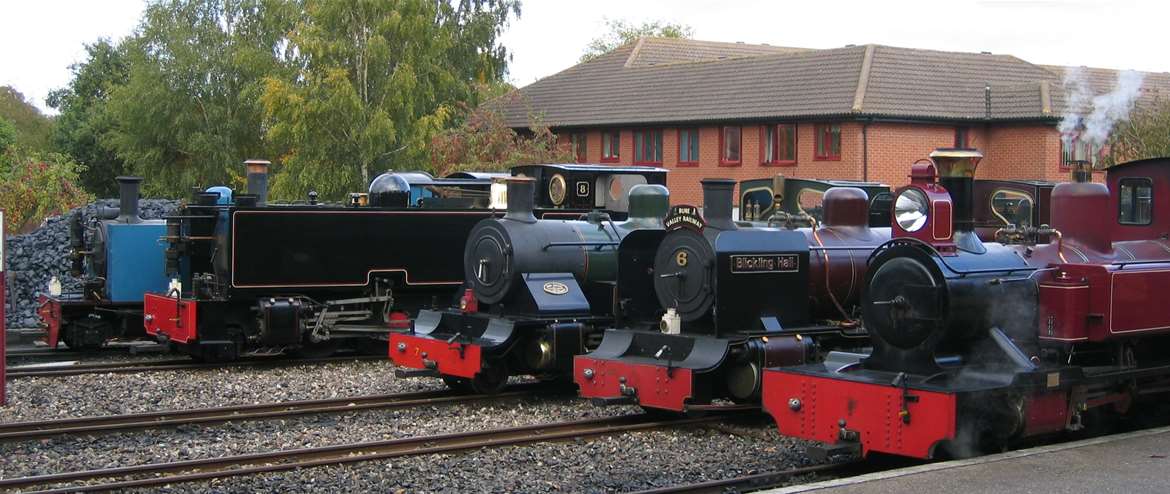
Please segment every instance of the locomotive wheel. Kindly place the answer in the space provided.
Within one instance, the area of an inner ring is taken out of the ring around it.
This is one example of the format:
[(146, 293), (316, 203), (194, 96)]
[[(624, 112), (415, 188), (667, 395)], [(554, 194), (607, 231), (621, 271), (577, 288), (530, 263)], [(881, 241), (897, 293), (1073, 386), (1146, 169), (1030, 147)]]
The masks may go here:
[(485, 364), (479, 373), (475, 377), (470, 380), (470, 386), (472, 391), (478, 394), (494, 394), (502, 390), (507, 383), (508, 379), (508, 371), (506, 366), (501, 363), (493, 363), (491, 364)]
[(307, 341), (297, 348), (289, 351), (290, 355), (300, 358), (318, 358), (327, 357), (337, 352), (339, 345), (337, 340), (327, 340), (319, 342), (311, 343)]

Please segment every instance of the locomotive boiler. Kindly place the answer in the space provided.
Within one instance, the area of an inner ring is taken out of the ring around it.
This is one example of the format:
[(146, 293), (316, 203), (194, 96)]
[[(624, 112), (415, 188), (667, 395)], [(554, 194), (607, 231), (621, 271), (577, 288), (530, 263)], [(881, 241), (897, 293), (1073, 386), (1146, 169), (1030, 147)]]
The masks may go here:
[(1026, 438), (1079, 429), (1095, 419), (1129, 413), (1144, 398), (1166, 390), (1170, 316), (1162, 309), (1170, 300), (1165, 290), (1170, 254), (1161, 234), (1150, 226), (1150, 200), (1142, 211), (1147, 224), (1125, 224), (1121, 210), (1143, 197), (1166, 179), (1166, 169), (1124, 164), (1109, 172), (1109, 183), (1122, 186), (1112, 194), (1104, 185), (1078, 181), (1056, 185), (1051, 192), (1051, 225), (1043, 225), (1040, 232), (1054, 240), (1049, 244), (1011, 245), (981, 242), (975, 234), (970, 207), (972, 178), (981, 155), (974, 150), (940, 149), (931, 154), (933, 163), (914, 165), (911, 184), (897, 191), (893, 224), (894, 238), (873, 255), (861, 311), (873, 351), (867, 354), (836, 352), (823, 363), (766, 370), (763, 402), (784, 434), (820, 441), (819, 451), (881, 452), (921, 458), (971, 455), (1008, 446)]
[(674, 207), (663, 232), (638, 232), (623, 242), (622, 251), (631, 251), (621, 266), (620, 299), (627, 306), (652, 308), (646, 312), (658, 318), (650, 328), (629, 320), (625, 328), (608, 330), (597, 350), (575, 359), (573, 376), (583, 395), (601, 404), (632, 403), (645, 407), (680, 412), (708, 407), (712, 400), (724, 398), (744, 402), (758, 401), (762, 368), (798, 364), (815, 359), (819, 352), (818, 343), (831, 346), (857, 340), (860, 333), (853, 318), (868, 257), (872, 250), (889, 239), (888, 229), (869, 228), (870, 205), (866, 191), (851, 187), (830, 188), (824, 195), (824, 222), (808, 228), (765, 228), (741, 226), (731, 220), (734, 181), (719, 179), (703, 180), (704, 210), (685, 205)]
[(536, 178), (518, 177), (508, 180), (508, 209), (504, 217), (486, 219), (478, 223), (470, 233), (462, 256), (466, 288), (459, 307), (441, 311), (422, 311), (411, 333), (393, 334), (390, 338), (389, 356), (394, 363), (406, 369), (399, 372), (401, 376), (440, 376), (451, 388), (489, 394), (500, 389), (510, 375), (533, 375), (549, 380), (567, 374), (573, 356), (595, 346), (598, 333), (614, 320), (614, 284), (617, 274), (618, 245), (631, 231), (660, 230), (670, 201), (667, 189), (663, 185), (634, 184), (622, 198), (628, 205), (628, 220), (616, 223), (607, 212), (595, 211), (586, 214), (579, 220), (538, 220), (533, 214), (533, 190)]
[(41, 297), (38, 313), (47, 330), (47, 344), (55, 349), (60, 341), (73, 350), (95, 349), (114, 338), (137, 338), (142, 336), (143, 298), (146, 293), (163, 293), (166, 289), (169, 279), (163, 271), (163, 248), (158, 241), (166, 229), (164, 220), (143, 220), (139, 214), (139, 189), (142, 177), (121, 176), (116, 178), (119, 184), (119, 208), (101, 210), (95, 218), (85, 221), (80, 210), (69, 218), (71, 275), (81, 279), (81, 291), (51, 294)]

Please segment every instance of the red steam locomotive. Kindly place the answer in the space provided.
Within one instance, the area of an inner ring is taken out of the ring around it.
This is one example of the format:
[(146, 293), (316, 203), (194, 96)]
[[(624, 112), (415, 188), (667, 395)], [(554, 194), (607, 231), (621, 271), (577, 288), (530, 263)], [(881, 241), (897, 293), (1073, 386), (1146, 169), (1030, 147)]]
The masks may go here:
[(1157, 199), (1170, 197), (1170, 158), (1152, 159), (1118, 165), (1108, 170), (1107, 185), (1090, 183), (1083, 168), (1070, 183), (1059, 184), (1051, 191), (1051, 225), (1023, 235), (1013, 231), (1003, 239), (1052, 238), (1049, 244), (983, 243), (974, 233), (972, 213), (972, 178), (981, 155), (973, 150), (945, 149), (931, 153), (933, 163), (914, 164), (911, 184), (896, 191), (891, 239), (871, 257), (861, 307), (873, 351), (866, 353), (830, 352), (821, 363), (764, 370), (762, 402), (782, 434), (821, 442), (821, 453), (838, 450), (885, 453), (920, 458), (969, 456), (999, 449), (1029, 438), (1079, 429), (1133, 412), (1141, 402), (1170, 390), (1170, 241), (1170, 207)]

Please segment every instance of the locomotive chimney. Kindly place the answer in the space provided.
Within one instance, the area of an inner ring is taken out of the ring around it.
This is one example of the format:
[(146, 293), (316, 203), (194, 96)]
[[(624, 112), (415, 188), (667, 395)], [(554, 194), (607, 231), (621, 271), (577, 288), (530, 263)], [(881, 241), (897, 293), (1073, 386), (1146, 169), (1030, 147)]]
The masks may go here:
[(268, 171), (271, 164), (268, 160), (259, 160), (253, 159), (244, 162), (247, 174), (247, 186), (248, 194), (255, 195), (257, 206), (265, 206), (267, 202), (268, 190)]
[(938, 170), (939, 182), (950, 194), (953, 206), (954, 241), (958, 248), (971, 252), (982, 252), (986, 250), (974, 232), (973, 204), (974, 200), (973, 193), (974, 178), (977, 167), (983, 156), (978, 150), (963, 148), (938, 148), (929, 155)]
[(1072, 181), (1076, 183), (1083, 183), (1090, 182), (1092, 175), (1092, 163), (1086, 160), (1074, 160), (1069, 163), (1072, 169)]
[(510, 177), (507, 181), (507, 212), (504, 218), (526, 223), (535, 223), (536, 219), (533, 214), (534, 204), (535, 179), (528, 177)]
[(117, 220), (123, 223), (138, 223), (142, 221), (139, 215), (139, 193), (140, 185), (143, 179), (141, 177), (125, 176), (119, 176), (115, 178), (119, 184), (120, 205)]
[(708, 178), (701, 181), (703, 192), (703, 217), (709, 226), (722, 230), (733, 230), (737, 227), (732, 219), (733, 191), (737, 181), (730, 179)]

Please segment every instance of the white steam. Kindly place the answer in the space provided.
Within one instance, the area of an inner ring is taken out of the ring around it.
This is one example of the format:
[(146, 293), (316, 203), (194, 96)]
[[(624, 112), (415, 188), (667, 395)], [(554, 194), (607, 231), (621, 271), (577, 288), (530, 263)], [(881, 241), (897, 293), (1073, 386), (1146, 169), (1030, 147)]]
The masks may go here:
[(1094, 96), (1088, 82), (1085, 69), (1080, 67), (1069, 67), (1065, 72), (1063, 83), (1066, 93), (1066, 109), (1058, 128), (1066, 145), (1070, 145), (1073, 138), (1079, 136), (1081, 141), (1097, 146), (1104, 144), (1116, 122), (1127, 119), (1139, 95), (1144, 78), (1144, 74), (1134, 71), (1119, 71), (1113, 90), (1107, 93)]

